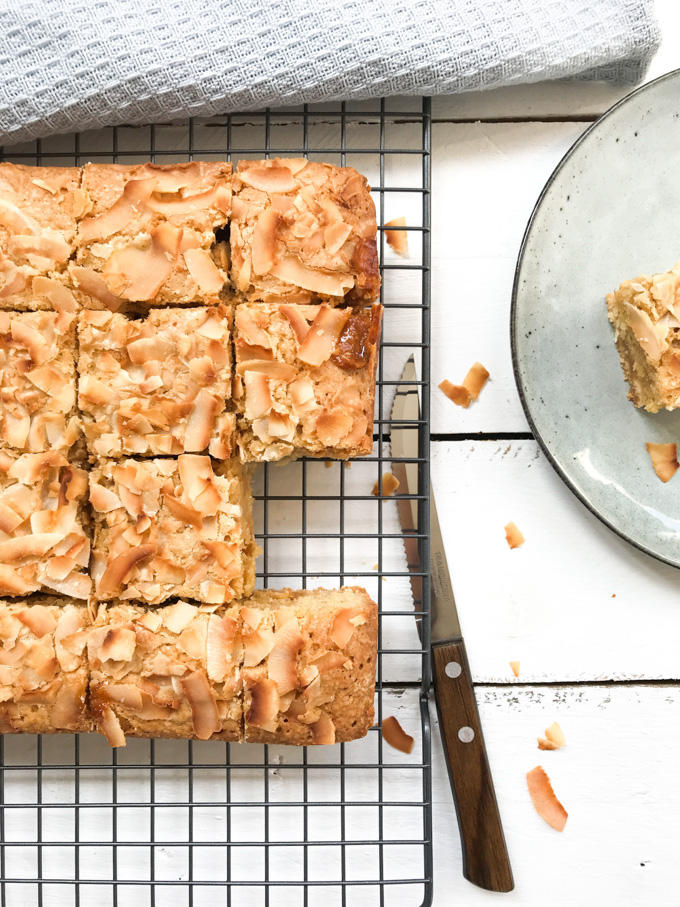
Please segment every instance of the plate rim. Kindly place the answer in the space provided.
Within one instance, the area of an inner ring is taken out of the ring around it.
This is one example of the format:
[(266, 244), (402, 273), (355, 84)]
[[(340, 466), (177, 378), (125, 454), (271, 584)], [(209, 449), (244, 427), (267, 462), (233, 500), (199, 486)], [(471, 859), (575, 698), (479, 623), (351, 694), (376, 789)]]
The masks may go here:
[(577, 149), (601, 123), (630, 101), (633, 97), (653, 89), (660, 83), (670, 79), (680, 77), (680, 67), (666, 73), (632, 90), (616, 102), (591, 124), (572, 144), (559, 161), (544, 185), (532, 209), (521, 240), (514, 272), (511, 300), (510, 324), (511, 357), (515, 383), (523, 410), (534, 437), (546, 458), (561, 480), (582, 504), (602, 523), (620, 537), (637, 549), (658, 560), (680, 570), (680, 553), (676, 561), (654, 550), (636, 539), (605, 516), (581, 491), (553, 455), (548, 444), (535, 423), (524, 390), (518, 362), (516, 313), (520, 274), (530, 235), (537, 216), (558, 175)]

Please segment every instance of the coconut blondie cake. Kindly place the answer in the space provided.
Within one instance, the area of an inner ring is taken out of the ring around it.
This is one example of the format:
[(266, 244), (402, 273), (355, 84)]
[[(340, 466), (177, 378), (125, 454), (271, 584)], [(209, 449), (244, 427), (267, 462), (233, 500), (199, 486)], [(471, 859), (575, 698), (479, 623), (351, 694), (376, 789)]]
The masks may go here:
[(216, 303), (225, 298), (228, 258), (226, 243), (218, 240), (215, 233), (226, 226), (231, 208), (231, 164), (223, 162), (191, 162), (166, 165), (147, 164), (132, 166), (105, 164), (87, 164), (82, 170), (82, 186), (89, 208), (88, 214), (79, 219), (76, 236), (76, 260), (69, 265), (69, 275), (85, 308), (145, 312), (149, 306)]
[(75, 329), (75, 314), (66, 312), (14, 312), (0, 311), (0, 448), (12, 449), (18, 452), (69, 451), (81, 438), (80, 417), (76, 408), (75, 369), (76, 336)]
[(380, 284), (376, 238), (377, 229), (375, 208), (366, 179), (353, 169), (299, 159), (276, 159), (240, 162), (234, 175), (230, 233), (232, 282), (241, 300), (252, 302), (325, 303), (367, 304), (378, 298)]
[(249, 601), (241, 602), (240, 615), (242, 625), (245, 740), (252, 742), (298, 744), (328, 744), (350, 741), (366, 735), (373, 722), (378, 620), (377, 606), (363, 588), (345, 587), (337, 590), (257, 590)]
[(79, 318), (79, 405), (83, 415), (83, 427), (89, 450), (94, 457), (115, 457), (125, 455), (171, 455), (208, 450), (215, 457), (226, 459), (233, 455), (234, 414), (226, 411), (231, 395), (231, 310), (221, 304), (213, 307), (152, 309), (145, 319), (131, 319), (122, 314), (99, 311), (84, 311)]
[(240, 673), (241, 655), (237, 607), (206, 610), (181, 600), (172, 605), (151, 609), (126, 603), (101, 608), (88, 638), (88, 655), (91, 674), (89, 703), (96, 728), (112, 746), (124, 746), (126, 736), (238, 741), (242, 740), (242, 703)]
[(236, 370), (234, 398), (238, 414), (237, 444), (243, 461), (277, 460), (283, 457), (300, 455), (341, 458), (369, 454), (372, 449), (375, 379), (383, 307), (375, 303), (370, 309), (332, 308), (327, 305), (245, 304), (236, 307), (234, 331)]
[(638, 407), (654, 412), (664, 408), (670, 410), (680, 406), (680, 261), (670, 271), (649, 276), (641, 276), (623, 282), (617, 290), (609, 294), (606, 298), (610, 320), (614, 328), (616, 343), (625, 377), (629, 384), (628, 398)]
[(0, 595), (8, 596), (23, 595), (43, 589), (60, 593), (78, 599), (87, 599), (92, 588), (88, 568), (90, 556), (89, 517), (85, 506), (87, 494), (87, 472), (71, 463), (58, 451), (19, 455), (0, 450)]
[(53, 304), (50, 296), (63, 297), (61, 278), (73, 253), (76, 220), (85, 210), (85, 197), (79, 188), (81, 168), (37, 167), (0, 163), (0, 309), (26, 310), (49, 309)]
[(211, 604), (220, 604), (249, 595), (254, 587), (257, 549), (253, 534), (252, 511), (253, 507), (249, 472), (235, 460), (213, 461), (207, 456), (185, 454), (176, 458), (103, 460), (90, 473), (90, 500), (95, 516), (94, 545), (91, 566), (95, 597), (99, 600), (122, 599), (158, 604), (172, 597), (184, 597)]

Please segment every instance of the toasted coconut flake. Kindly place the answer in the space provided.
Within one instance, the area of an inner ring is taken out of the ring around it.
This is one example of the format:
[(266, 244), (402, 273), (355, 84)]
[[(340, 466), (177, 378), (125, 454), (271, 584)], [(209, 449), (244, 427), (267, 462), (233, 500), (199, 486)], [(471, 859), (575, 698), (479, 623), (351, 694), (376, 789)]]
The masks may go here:
[(196, 452), (204, 450), (208, 447), (213, 429), (215, 418), (221, 407), (220, 401), (206, 388), (201, 388), (197, 395), (187, 421), (184, 446), (187, 451)]
[(388, 244), (396, 253), (403, 257), (408, 257), (408, 233), (403, 229), (397, 230), (388, 228), (406, 227), (406, 218), (402, 216), (393, 219), (385, 224), (385, 237)]
[(36, 222), (12, 203), (6, 199), (0, 198), (0, 224), (8, 229), (11, 233), (18, 234), (39, 234), (39, 228)]
[(340, 444), (343, 440), (347, 438), (353, 426), (353, 417), (347, 413), (335, 411), (323, 411), (317, 417), (315, 421), (315, 429), (317, 436), (323, 445), (327, 447), (333, 447)]
[(520, 673), (520, 661), (510, 661), (509, 664), (513, 673), (516, 678), (518, 678)]
[(109, 489), (97, 483), (90, 478), (90, 483), (89, 498), (93, 508), (99, 512), (106, 513), (123, 507), (121, 500), (116, 494)]
[(178, 257), (182, 231), (169, 223), (162, 223), (150, 231), (151, 242), (148, 247), (131, 243), (115, 250), (103, 266), (102, 275), (111, 291), (128, 300), (141, 301), (152, 300), (171, 274)]
[(23, 518), (12, 509), (0, 501), (0, 530), (8, 535), (12, 534), (17, 527), (23, 522)]
[(160, 629), (162, 625), (162, 615), (157, 611), (147, 611), (138, 619), (137, 623), (154, 633), (157, 633)]
[(545, 750), (549, 751), (556, 750), (560, 748), (556, 743), (543, 737), (537, 737), (538, 748), (541, 750)]
[(100, 710), (98, 717), (97, 726), (99, 731), (107, 740), (112, 748), (122, 747), (126, 745), (126, 739), (118, 718), (110, 707), (106, 706)]
[(252, 630), (248, 631), (244, 630), (242, 634), (242, 641), (244, 653), (244, 660), (243, 662), (245, 667), (254, 667), (265, 659), (273, 649), (275, 642), (275, 636), (272, 630), (267, 629), (259, 630)]
[(297, 657), (304, 641), (299, 629), (299, 626), (296, 619), (285, 624), (275, 636), (275, 644), (269, 655), (267, 665), (269, 678), (275, 681), (280, 696), (298, 687)]
[(321, 711), (319, 719), (311, 725), (312, 733), (312, 743), (315, 745), (331, 745), (335, 743), (335, 727), (333, 721), (327, 713)]
[(284, 282), (315, 293), (342, 298), (354, 285), (354, 278), (348, 274), (305, 267), (300, 260), (294, 257), (290, 257), (277, 262), (269, 271), (273, 276)]
[(273, 402), (269, 386), (269, 380), (265, 374), (250, 369), (244, 374), (245, 392), (246, 397), (245, 404), (245, 413), (246, 419), (253, 421), (266, 415), (270, 412)]
[(178, 647), (189, 656), (199, 661), (204, 661), (206, 657), (207, 645), (207, 622), (198, 622), (187, 628), (178, 636), (177, 643)]
[(8, 240), (8, 249), (11, 255), (33, 256), (57, 263), (66, 261), (69, 257), (71, 250), (70, 246), (59, 234), (55, 233), (51, 236), (15, 235)]
[(181, 632), (194, 620), (198, 613), (198, 607), (187, 602), (180, 601), (175, 604), (168, 606), (162, 609), (162, 620), (164, 624), (170, 632), (177, 634)]
[(675, 474), (679, 467), (677, 456), (677, 447), (676, 443), (668, 443), (662, 444), (647, 442), (646, 448), (650, 456), (654, 470), (661, 481), (665, 483), (669, 481)]
[(70, 264), (69, 272), (76, 287), (86, 294), (97, 300), (112, 312), (116, 312), (125, 304), (125, 300), (112, 292), (100, 274), (90, 269)]
[(41, 179), (34, 179), (30, 181), (39, 188), (41, 188), (53, 195), (55, 195), (58, 193), (59, 189), (46, 181)]
[(32, 535), (20, 536), (0, 542), (0, 561), (4, 563), (11, 563), (26, 557), (43, 557), (64, 538), (60, 533), (38, 533)]
[(272, 411), (270, 414), (268, 424), (268, 432), (271, 437), (291, 444), (295, 438), (296, 429), (294, 423), (288, 416)]
[(237, 369), (237, 373), (245, 375), (248, 372), (256, 372), (264, 375), (270, 378), (288, 383), (292, 381), (298, 373), (297, 367), (281, 361), (248, 359), (238, 364)]
[(187, 249), (184, 253), (184, 259), (191, 277), (196, 283), (200, 291), (207, 294), (217, 294), (224, 288), (225, 279), (211, 258), (208, 252), (199, 248), (195, 249)]
[(84, 710), (85, 694), (84, 684), (80, 687), (65, 680), (60, 687), (50, 711), (50, 721), (55, 728), (63, 730), (77, 730)]
[(180, 684), (191, 708), (194, 731), (199, 740), (208, 740), (215, 733), (221, 731), (221, 724), (214, 696), (204, 671), (197, 670), (180, 679)]
[(271, 341), (267, 332), (258, 326), (253, 317), (246, 307), (241, 306), (236, 309), (235, 322), (239, 335), (239, 339), (251, 346), (261, 347), (267, 349), (271, 349)]
[(25, 594), (39, 589), (39, 584), (25, 579), (13, 568), (4, 564), (0, 564), (0, 593), (5, 594), (14, 595)]
[(203, 528), (203, 517), (200, 512), (190, 505), (182, 502), (167, 492), (164, 495), (164, 502), (170, 512), (176, 519), (193, 527), (199, 530)]
[(303, 343), (309, 331), (310, 327), (309, 323), (298, 306), (292, 305), (280, 305), (279, 310), (288, 320), (299, 344)]
[(290, 168), (278, 163), (270, 167), (254, 167), (243, 170), (239, 170), (237, 176), (245, 184), (261, 191), (269, 193), (285, 193), (295, 191), (297, 186)]
[(382, 721), (382, 737), (389, 745), (403, 753), (409, 754), (412, 752), (414, 744), (414, 738), (405, 732), (396, 717), (389, 716)]
[(131, 684), (121, 683), (111, 683), (102, 685), (97, 691), (97, 697), (106, 701), (114, 702), (136, 711), (142, 710), (144, 705), (143, 700), (142, 693), (139, 688)]
[(51, 302), (55, 309), (68, 312), (76, 312), (78, 309), (78, 305), (71, 291), (64, 285), (53, 279), (38, 275), (33, 278), (32, 287), (35, 294), (40, 296), (44, 296)]
[(320, 675), (344, 666), (347, 660), (346, 656), (340, 652), (328, 651), (314, 661), (314, 663)]
[(251, 698), (250, 705), (246, 714), (246, 723), (271, 732), (275, 731), (277, 726), (276, 720), (279, 710), (280, 700), (275, 681), (268, 678), (260, 678), (252, 682), (247, 682)]
[(107, 661), (120, 661), (127, 662), (131, 660), (134, 654), (136, 643), (136, 635), (133, 629), (126, 627), (111, 627), (107, 632), (99, 648), (98, 656), (102, 662)]
[(487, 369), (479, 362), (475, 362), (468, 372), (463, 381), (463, 386), (469, 393), (472, 400), (476, 400), (487, 381), (490, 375)]
[(238, 625), (235, 619), (228, 615), (221, 617), (214, 613), (208, 617), (206, 664), (208, 676), (213, 682), (223, 682), (231, 667), (235, 642), (238, 630)]
[(519, 547), (524, 544), (525, 538), (517, 527), (513, 522), (510, 522), (504, 527), (508, 546), (512, 549)]
[(464, 408), (468, 408), (472, 398), (470, 392), (466, 387), (459, 385), (455, 385), (446, 379), (439, 384), (439, 387), (443, 392), (452, 402)]
[(526, 775), (529, 792), (533, 804), (540, 817), (557, 831), (561, 832), (566, 824), (568, 814), (562, 805), (557, 799), (547, 774), (541, 766), (537, 766)]
[(659, 363), (663, 350), (662, 339), (659, 335), (660, 324), (658, 328), (654, 325), (646, 311), (637, 308), (626, 301), (624, 307), (626, 312), (628, 323), (638, 342), (653, 363)]
[(323, 234), (324, 244), (328, 253), (334, 255), (341, 249), (352, 233), (352, 226), (343, 222), (335, 222), (325, 227)]
[(319, 366), (329, 359), (344, 327), (351, 314), (351, 310), (332, 308), (325, 304), (322, 304), (304, 340), (298, 348), (297, 357), (300, 361), (312, 366)]
[(53, 632), (57, 625), (57, 621), (49, 609), (41, 605), (34, 605), (21, 611), (17, 615), (18, 619), (38, 638), (42, 637)]
[(329, 635), (332, 641), (337, 645), (339, 649), (343, 649), (349, 642), (355, 630), (355, 626), (351, 619), (358, 616), (362, 610), (360, 605), (340, 610), (334, 617)]
[(555, 722), (545, 730), (545, 737), (558, 748), (563, 748), (566, 744), (566, 740), (563, 732), (560, 726), (557, 722)]
[(400, 484), (399, 480), (390, 472), (387, 472), (382, 475), (381, 482), (382, 488), (377, 480), (372, 491), (372, 496), (389, 496), (395, 493)]
[(317, 404), (315, 393), (314, 384), (311, 378), (307, 375), (302, 375), (290, 384), (288, 389), (294, 409), (297, 414), (308, 412), (316, 408)]
[(113, 595), (119, 592), (125, 581), (136, 564), (157, 553), (156, 544), (145, 544), (127, 550), (110, 560), (99, 583), (98, 593), (106, 596)]
[(264, 210), (258, 217), (255, 227), (252, 240), (252, 266), (255, 274), (260, 275), (268, 273), (275, 263), (276, 241), (276, 235), (282, 217), (272, 206)]
[(81, 220), (79, 226), (80, 239), (87, 243), (103, 240), (116, 233), (123, 231), (133, 219), (143, 223), (150, 218), (150, 213), (146, 208), (146, 204), (156, 186), (156, 181), (152, 179), (129, 180), (126, 184), (121, 195), (109, 209), (100, 215)]

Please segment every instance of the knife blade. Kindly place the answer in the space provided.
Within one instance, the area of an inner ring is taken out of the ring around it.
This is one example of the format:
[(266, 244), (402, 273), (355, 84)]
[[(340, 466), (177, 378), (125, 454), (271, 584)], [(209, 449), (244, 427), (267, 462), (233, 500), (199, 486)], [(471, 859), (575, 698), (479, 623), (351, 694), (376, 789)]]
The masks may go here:
[[(442, 738), (461, 837), (464, 877), (481, 888), (501, 892), (513, 891), (514, 883), (488, 759), (468, 661), (457, 610), (433, 492), (430, 485), (430, 522), (431, 630), (434, 690)], [(407, 362), (395, 395), (391, 417), (390, 436), (393, 472), (408, 497), (396, 496), (413, 592), (417, 628), (422, 640), (422, 629), (423, 589), (418, 538), (419, 528), (418, 517), (419, 387), (414, 359), (412, 355)], [(420, 527), (420, 534), (428, 527)]]

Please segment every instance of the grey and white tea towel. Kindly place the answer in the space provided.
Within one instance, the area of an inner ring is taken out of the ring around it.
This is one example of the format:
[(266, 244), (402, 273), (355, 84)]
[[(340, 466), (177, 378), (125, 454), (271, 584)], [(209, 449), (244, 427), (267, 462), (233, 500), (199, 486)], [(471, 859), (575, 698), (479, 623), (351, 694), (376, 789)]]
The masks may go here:
[(651, 0), (162, 0), (0, 0), (0, 142), (11, 143), (58, 133), (123, 123), (164, 122), (190, 115), (206, 115), (321, 101), (363, 99), (381, 95), (451, 93), (547, 79), (578, 77), (634, 82), (641, 78), (660, 41)]

